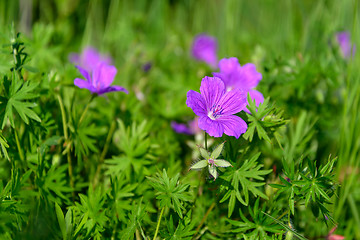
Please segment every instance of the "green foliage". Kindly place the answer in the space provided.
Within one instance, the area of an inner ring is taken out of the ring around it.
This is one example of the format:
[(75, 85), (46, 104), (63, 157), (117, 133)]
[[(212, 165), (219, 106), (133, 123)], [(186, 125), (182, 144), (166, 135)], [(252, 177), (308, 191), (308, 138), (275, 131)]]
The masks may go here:
[(274, 224), (273, 220), (267, 217), (263, 212), (265, 208), (265, 204), (260, 210), (259, 207), (259, 197), (255, 203), (253, 208), (249, 207), (249, 213), (251, 217), (251, 220), (247, 219), (242, 212), (241, 209), (239, 210), (241, 219), (243, 221), (228, 220), (228, 222), (232, 224), (236, 229), (231, 230), (236, 233), (246, 233), (246, 237), (249, 239), (273, 239), (272, 236), (274, 233), (279, 234), (283, 233), (279, 225)]
[(164, 168), (162, 175), (157, 172), (157, 177), (153, 178), (154, 177), (147, 177), (151, 186), (157, 191), (156, 195), (157, 195), (156, 199), (158, 199), (161, 208), (165, 207), (172, 208), (176, 211), (180, 218), (183, 218), (183, 210), (185, 210), (183, 202), (191, 201), (192, 198), (186, 190), (189, 188), (189, 184), (182, 184), (178, 182), (180, 174), (177, 174), (174, 178), (169, 178)]
[(269, 174), (272, 170), (259, 170), (263, 165), (256, 163), (261, 153), (258, 153), (249, 159), (245, 160), (241, 167), (238, 169), (233, 169), (226, 172), (222, 178), (229, 183), (229, 187), (225, 187), (225, 195), (219, 202), (223, 202), (230, 198), (228, 208), (228, 217), (231, 216), (235, 206), (236, 199), (242, 204), (247, 206), (249, 203), (249, 192), (251, 192), (255, 197), (259, 196), (265, 199), (268, 199), (268, 197), (258, 189), (266, 183), (262, 182), (257, 182), (253, 179), (263, 181), (264, 179), (263, 175)]

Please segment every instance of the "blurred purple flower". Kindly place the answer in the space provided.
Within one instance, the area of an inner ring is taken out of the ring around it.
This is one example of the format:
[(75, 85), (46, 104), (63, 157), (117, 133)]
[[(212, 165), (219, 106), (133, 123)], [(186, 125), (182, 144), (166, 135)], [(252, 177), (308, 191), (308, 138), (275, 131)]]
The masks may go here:
[[(256, 67), (253, 63), (248, 63), (242, 66), (239, 63), (237, 58), (233, 57), (228, 59), (224, 58), (219, 61), (219, 66), (220, 72), (214, 72), (213, 75), (220, 78), (224, 82), (227, 91), (238, 88), (250, 94), (250, 96), (255, 102), (257, 106), (264, 101), (263, 95), (258, 91), (254, 89), (258, 84), (262, 78), (262, 74), (256, 71)], [(249, 113), (249, 110), (246, 108), (243, 110)]]
[(150, 71), (152, 67), (152, 63), (150, 62), (145, 63), (142, 67), (142, 70), (146, 73)]
[[(345, 58), (349, 58), (351, 55), (351, 49), (352, 47), (350, 33), (346, 31), (342, 32), (338, 32), (336, 35), (336, 38), (339, 45), (342, 53), (344, 57)], [(354, 56), (355, 52), (355, 46), (353, 46), (352, 53)]]
[(104, 64), (111, 65), (112, 63), (112, 59), (108, 56), (104, 56), (97, 52), (97, 50), (91, 47), (86, 47), (81, 54), (74, 53), (70, 54), (69, 58), (70, 62), (71, 62), (76, 65), (79, 66), (89, 72), (90, 72), (101, 62), (106, 63)]
[(207, 35), (205, 34), (200, 34), (195, 37), (195, 38), (193, 42), (192, 49), (192, 53), (193, 57), (197, 60), (206, 62), (208, 64), (213, 68), (215, 69), (217, 66), (217, 42), (215, 38)]
[(180, 123), (178, 123), (174, 121), (171, 122), (171, 126), (174, 130), (175, 132), (183, 134), (192, 135), (193, 135), (200, 132), (201, 130), (198, 126), (198, 118), (197, 116), (194, 120), (190, 121), (186, 124)]
[(126, 89), (120, 86), (110, 86), (112, 83), (117, 72), (115, 66), (108, 65), (103, 62), (99, 62), (96, 66), (92, 66), (91, 71), (88, 71), (80, 66), (76, 66), (85, 79), (76, 78), (73, 83), (80, 88), (86, 88), (91, 92), (96, 94), (101, 95), (108, 92), (117, 91), (122, 91), (128, 93)]
[(239, 89), (238, 88), (230, 91), (226, 91), (224, 83), (220, 78), (214, 77), (204, 77), (201, 82), (200, 93), (192, 90), (188, 91), (186, 105), (190, 107), (199, 118), (198, 124), (199, 128), (207, 132), (211, 136), (216, 137), (220, 137), (224, 134), (238, 138), (239, 138), (241, 134), (246, 132), (247, 128), (246, 122), (239, 117), (234, 115), (242, 110), (246, 107), (246, 93)]

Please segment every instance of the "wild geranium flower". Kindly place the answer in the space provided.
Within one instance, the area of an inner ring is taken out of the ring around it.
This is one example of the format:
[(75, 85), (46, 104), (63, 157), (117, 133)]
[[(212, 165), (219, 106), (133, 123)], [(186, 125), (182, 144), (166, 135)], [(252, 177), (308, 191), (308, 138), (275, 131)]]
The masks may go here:
[(207, 132), (211, 136), (216, 137), (220, 137), (224, 134), (238, 138), (239, 138), (241, 134), (246, 132), (247, 128), (246, 122), (239, 117), (234, 115), (244, 109), (246, 105), (246, 93), (239, 89), (238, 88), (230, 91), (226, 91), (224, 83), (220, 78), (214, 77), (204, 77), (201, 82), (200, 93), (192, 90), (188, 91), (186, 103), (188, 107), (190, 107), (199, 118), (198, 124), (199, 128)]
[(173, 121), (171, 122), (171, 126), (174, 130), (175, 132), (183, 134), (192, 135), (193, 135), (200, 132), (201, 130), (198, 126), (197, 121), (198, 123), (198, 117), (194, 118), (196, 119), (190, 121), (186, 124), (182, 123), (180, 123)]
[(216, 167), (227, 167), (232, 166), (229, 162), (223, 159), (217, 159), (221, 153), (223, 149), (225, 141), (221, 144), (209, 155), (209, 152), (204, 148), (199, 146), (200, 153), (201, 155), (204, 159), (199, 161), (190, 167), (191, 170), (200, 169), (207, 167), (209, 172), (211, 176), (213, 176), (215, 180), (218, 176), (217, 170)]
[(210, 65), (214, 70), (217, 66), (217, 42), (215, 38), (205, 34), (200, 34), (195, 37), (195, 38), (193, 42), (192, 49), (192, 54), (194, 58), (200, 61), (203, 61)]
[(108, 56), (102, 55), (98, 53), (96, 49), (91, 47), (86, 47), (82, 52), (81, 54), (74, 53), (70, 54), (69, 58), (72, 63), (78, 66), (79, 66), (89, 72), (91, 72), (98, 64), (102, 62), (108, 65), (112, 65), (112, 59)]
[[(350, 33), (346, 31), (342, 31), (344, 32), (339, 32), (336, 34), (336, 38), (338, 43), (340, 47), (340, 49), (344, 57), (345, 58), (349, 58), (351, 55), (351, 50), (352, 46), (351, 42)], [(355, 46), (353, 46), (353, 50), (352, 53), (354, 56), (355, 52)]]
[(120, 86), (110, 86), (114, 80), (117, 70), (114, 66), (108, 65), (104, 62), (100, 62), (94, 67), (92, 67), (92, 71), (88, 71), (80, 66), (76, 66), (85, 79), (76, 78), (73, 83), (80, 88), (85, 88), (94, 94), (101, 95), (108, 92), (117, 91), (122, 91), (128, 93), (126, 89)]
[[(258, 91), (254, 89), (258, 84), (262, 78), (262, 74), (256, 71), (256, 67), (253, 63), (248, 63), (242, 66), (239, 63), (237, 58), (233, 57), (231, 58), (224, 58), (219, 61), (219, 66), (220, 72), (214, 72), (213, 75), (220, 78), (224, 83), (227, 91), (238, 88), (250, 94), (250, 96), (255, 102), (257, 106), (264, 101), (263, 95)], [(245, 108), (244, 110), (249, 113), (248, 109)]]

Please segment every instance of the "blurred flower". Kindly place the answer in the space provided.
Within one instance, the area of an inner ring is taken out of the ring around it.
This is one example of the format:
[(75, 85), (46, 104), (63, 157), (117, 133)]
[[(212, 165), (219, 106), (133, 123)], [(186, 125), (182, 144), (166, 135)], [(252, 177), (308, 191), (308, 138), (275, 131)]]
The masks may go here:
[(174, 121), (171, 122), (171, 126), (175, 132), (183, 134), (192, 135), (194, 135), (200, 132), (201, 130), (198, 126), (197, 121), (198, 123), (198, 118), (197, 116), (194, 120), (190, 121), (186, 124), (180, 123), (178, 123)]
[(217, 66), (217, 42), (215, 38), (204, 34), (201, 34), (196, 36), (193, 42), (192, 49), (192, 54), (194, 58), (200, 61), (203, 61), (210, 65), (214, 70)]
[(142, 69), (145, 73), (149, 72), (150, 71), (152, 67), (152, 63), (150, 62), (146, 62), (148, 63), (143, 64)]
[[(350, 33), (346, 31), (342, 32), (338, 32), (336, 35), (336, 38), (339, 45), (342, 53), (344, 57), (345, 58), (349, 58), (351, 55), (351, 50), (352, 46), (351, 42)], [(355, 46), (353, 46), (352, 53), (354, 56), (355, 52)]]
[(239, 88), (226, 92), (224, 83), (220, 78), (214, 77), (204, 77), (201, 82), (200, 93), (192, 90), (188, 91), (186, 105), (190, 107), (199, 118), (198, 124), (199, 128), (207, 132), (211, 136), (216, 137), (220, 137), (224, 134), (238, 138), (239, 138), (241, 134), (246, 132), (247, 126), (246, 122), (239, 117), (234, 115), (244, 109), (246, 105), (246, 93)]
[(334, 232), (337, 228), (337, 226), (335, 226), (335, 227), (331, 229), (326, 238), (328, 240), (341, 240), (345, 239), (345, 237), (340, 235), (333, 234)]
[(92, 65), (92, 70), (88, 71), (82, 67), (78, 66), (77, 67), (80, 72), (86, 80), (78, 78), (74, 79), (74, 84), (80, 88), (86, 88), (91, 92), (96, 94), (101, 95), (108, 92), (117, 91), (122, 91), (128, 93), (126, 89), (120, 86), (110, 86), (112, 83), (117, 72), (115, 66), (108, 65), (103, 62), (99, 62), (94, 68)]
[(76, 53), (74, 53), (70, 54), (69, 58), (70, 62), (71, 62), (76, 65), (79, 66), (89, 72), (90, 72), (101, 62), (106, 63), (104, 64), (111, 65), (112, 63), (112, 59), (108, 56), (104, 56), (97, 52), (97, 50), (91, 47), (86, 47), (80, 55)]
[[(256, 71), (256, 67), (253, 63), (248, 63), (242, 66), (239, 63), (237, 58), (233, 57), (228, 59), (224, 58), (219, 61), (219, 66), (220, 72), (214, 72), (213, 75), (222, 79), (226, 87), (226, 90), (229, 91), (233, 89), (241, 89), (247, 93), (249, 93), (251, 98), (254, 100), (257, 106), (264, 101), (263, 95), (258, 91), (254, 89), (258, 84), (262, 78), (262, 74)], [(247, 107), (243, 110), (249, 113)]]
[(211, 176), (213, 176), (215, 180), (218, 176), (217, 172), (216, 167), (227, 167), (232, 166), (228, 161), (221, 159), (217, 159), (221, 153), (223, 149), (225, 141), (224, 143), (220, 144), (209, 156), (209, 153), (205, 148), (199, 147), (200, 153), (204, 160), (201, 160), (196, 163), (189, 168), (192, 170), (201, 169), (207, 167)]

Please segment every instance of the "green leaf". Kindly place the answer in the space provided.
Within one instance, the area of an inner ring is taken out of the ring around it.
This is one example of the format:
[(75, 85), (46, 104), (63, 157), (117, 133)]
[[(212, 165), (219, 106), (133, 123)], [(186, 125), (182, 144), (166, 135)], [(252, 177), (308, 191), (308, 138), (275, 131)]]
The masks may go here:
[(198, 162), (191, 166), (190, 169), (200, 169), (206, 167), (208, 164), (208, 160), (202, 160)]
[(232, 166), (229, 161), (218, 159), (220, 160), (214, 160), (215, 165), (219, 167), (228, 167)]
[(63, 239), (66, 240), (66, 235), (67, 237), (66, 230), (66, 226), (64, 216), (62, 210), (58, 204), (56, 202), (55, 204), (55, 208), (57, 217), (61, 232), (62, 232)]
[(198, 146), (200, 151), (201, 156), (205, 159), (209, 159), (209, 155), (208, 151), (204, 148), (200, 146)]
[(211, 154), (210, 158), (215, 159), (217, 159), (221, 153), (223, 149), (224, 145), (225, 142), (222, 143), (218, 146), (217, 146), (213, 152)]

